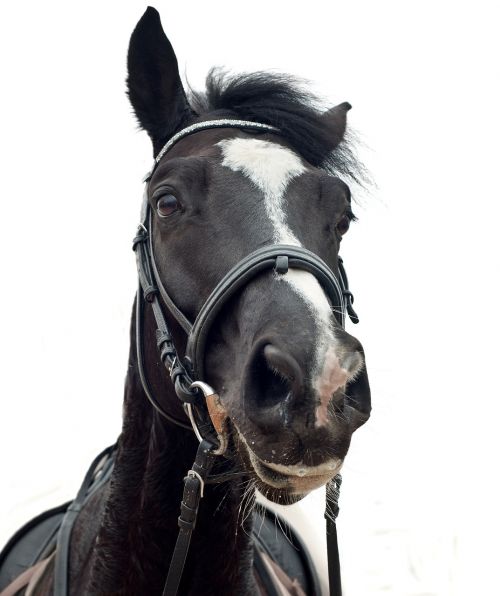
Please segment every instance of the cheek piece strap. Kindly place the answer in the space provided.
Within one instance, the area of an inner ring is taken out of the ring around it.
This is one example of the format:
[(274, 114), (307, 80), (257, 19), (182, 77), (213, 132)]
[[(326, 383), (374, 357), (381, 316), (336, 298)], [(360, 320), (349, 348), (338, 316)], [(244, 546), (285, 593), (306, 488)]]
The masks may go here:
[[(194, 464), (186, 477), (179, 524), (179, 534), (162, 596), (173, 596), (177, 594), (203, 489), (216, 456), (224, 454), (228, 444), (227, 416), (217, 393), (205, 381), (204, 358), (209, 331), (218, 314), (230, 298), (262, 271), (273, 270), (276, 275), (285, 275), (290, 268), (304, 269), (314, 275), (330, 300), (332, 310), (341, 326), (345, 326), (346, 313), (355, 324), (359, 321), (352, 305), (353, 301), (342, 259), (338, 258), (338, 277), (321, 258), (303, 247), (287, 245), (269, 245), (254, 251), (230, 269), (209, 295), (192, 324), (169, 296), (163, 284), (155, 261), (152, 233), (153, 220), (148, 200), (148, 184), (161, 158), (181, 139), (202, 130), (218, 128), (236, 128), (240, 130), (279, 134), (280, 130), (270, 125), (241, 120), (222, 119), (197, 123), (181, 130), (168, 141), (158, 154), (151, 170), (144, 178), (145, 188), (140, 223), (132, 245), (136, 255), (139, 283), (136, 299), (136, 343), (138, 367), (142, 385), (148, 399), (159, 414), (177, 425), (194, 431), (200, 443)], [(180, 420), (167, 411), (155, 397), (148, 383), (144, 362), (143, 327), (144, 307), (150, 304), (156, 324), (156, 342), (160, 358), (170, 377), (176, 393), (183, 405), (190, 422)], [(327, 505), (326, 509), (329, 580), (331, 596), (341, 596), (340, 571), (335, 523), (338, 512), (338, 497), (341, 479), (338, 474), (327, 486)], [(159, 299), (187, 334), (187, 347), (184, 359), (178, 354)]]

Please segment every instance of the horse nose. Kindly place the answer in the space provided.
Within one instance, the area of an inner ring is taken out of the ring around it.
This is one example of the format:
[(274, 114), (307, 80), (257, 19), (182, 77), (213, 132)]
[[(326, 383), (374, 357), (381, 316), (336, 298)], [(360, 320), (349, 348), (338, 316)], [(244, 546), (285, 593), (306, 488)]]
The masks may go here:
[(263, 424), (268, 427), (287, 424), (290, 413), (297, 400), (303, 395), (303, 372), (295, 357), (288, 351), (271, 342), (266, 342), (255, 347), (249, 361), (246, 372), (245, 391), (245, 400), (249, 417), (261, 425)]
[(363, 368), (364, 362), (361, 344), (353, 337), (341, 330), (338, 334), (339, 344), (326, 347), (316, 363), (316, 358), (312, 359), (305, 342), (285, 346), (278, 336), (259, 341), (253, 348), (248, 359), (243, 381), (245, 410), (248, 417), (255, 423), (271, 431), (289, 425), (295, 417), (295, 423), (308, 427), (313, 425), (317, 428), (329, 425), (333, 411), (341, 415), (347, 402), (355, 406), (356, 398), (350, 396), (351, 383)]

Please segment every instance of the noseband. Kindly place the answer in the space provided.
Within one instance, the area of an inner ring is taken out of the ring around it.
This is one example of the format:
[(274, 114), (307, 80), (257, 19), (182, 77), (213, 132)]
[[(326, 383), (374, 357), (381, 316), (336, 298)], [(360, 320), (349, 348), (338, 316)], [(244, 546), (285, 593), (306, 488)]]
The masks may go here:
[[(269, 270), (280, 276), (286, 274), (290, 268), (305, 270), (317, 279), (327, 296), (339, 324), (344, 327), (347, 313), (355, 324), (359, 320), (352, 306), (353, 296), (348, 287), (348, 282), (342, 259), (338, 258), (338, 278), (322, 259), (310, 251), (300, 246), (274, 244), (262, 247), (249, 254), (228, 271), (206, 299), (192, 324), (170, 297), (161, 280), (154, 256), (152, 236), (152, 214), (148, 199), (148, 184), (161, 158), (180, 140), (199, 131), (220, 128), (226, 128), (280, 134), (279, 129), (270, 125), (234, 119), (222, 119), (197, 123), (178, 132), (161, 149), (150, 172), (143, 178), (146, 184), (139, 228), (133, 243), (138, 267), (139, 285), (136, 301), (136, 337), (139, 373), (144, 390), (150, 402), (164, 417), (180, 426), (193, 429), (200, 442), (196, 459), (185, 480), (185, 488), (179, 521), (180, 531), (163, 594), (171, 596), (177, 593), (201, 495), (215, 456), (223, 454), (227, 445), (227, 440), (220, 417), (221, 406), (216, 393), (205, 381), (204, 362), (208, 335), (217, 316), (232, 297), (262, 272)], [(167, 413), (154, 397), (146, 378), (143, 354), (143, 314), (145, 303), (151, 304), (156, 323), (156, 339), (160, 357), (170, 376), (177, 395), (183, 404), (192, 426)], [(329, 539), (329, 570), (331, 594), (340, 595), (340, 574), (334, 522), (339, 508), (335, 499), (327, 503), (327, 521), (331, 523)], [(187, 334), (187, 349), (183, 358), (178, 354), (158, 297)], [(334, 495), (340, 484), (340, 476), (333, 480), (333, 490), (326, 492)], [(337, 553), (332, 564), (330, 555), (332, 551)], [(334, 543), (330, 546), (330, 536)]]

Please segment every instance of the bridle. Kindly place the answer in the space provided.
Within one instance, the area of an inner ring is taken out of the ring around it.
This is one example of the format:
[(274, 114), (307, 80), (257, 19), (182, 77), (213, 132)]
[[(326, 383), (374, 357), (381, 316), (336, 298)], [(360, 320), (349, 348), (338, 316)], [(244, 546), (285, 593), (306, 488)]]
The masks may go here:
[[(139, 373), (145, 393), (152, 405), (162, 416), (181, 427), (193, 430), (200, 442), (194, 464), (186, 476), (179, 520), (179, 533), (162, 596), (173, 596), (177, 594), (205, 482), (209, 481), (210, 471), (216, 457), (225, 453), (228, 441), (224, 411), (218, 395), (205, 381), (204, 359), (209, 332), (217, 316), (232, 296), (264, 270), (273, 270), (278, 275), (285, 275), (290, 268), (308, 271), (316, 278), (326, 293), (339, 324), (344, 327), (347, 313), (355, 324), (359, 320), (352, 306), (353, 296), (348, 287), (348, 282), (342, 259), (338, 258), (338, 278), (321, 258), (303, 247), (277, 244), (265, 246), (249, 254), (229, 270), (212, 291), (202, 306), (195, 320), (191, 323), (170, 297), (161, 280), (154, 256), (152, 236), (152, 214), (148, 199), (148, 185), (157, 166), (165, 154), (180, 140), (199, 131), (220, 128), (227, 128), (280, 134), (280, 129), (266, 124), (234, 119), (222, 119), (199, 122), (179, 131), (160, 150), (151, 169), (143, 180), (146, 184), (139, 228), (133, 242), (138, 267), (139, 285), (136, 300), (136, 339)], [(176, 392), (190, 420), (190, 425), (167, 412), (155, 398), (149, 386), (145, 371), (143, 349), (143, 316), (146, 303), (150, 303), (156, 324), (156, 340), (160, 358), (168, 372)], [(335, 521), (338, 511), (338, 495), (341, 479), (339, 474), (329, 484), (326, 509), (330, 591), (331, 596), (339, 596), (341, 592)], [(179, 355), (163, 312), (163, 305), (188, 336), (184, 358)]]

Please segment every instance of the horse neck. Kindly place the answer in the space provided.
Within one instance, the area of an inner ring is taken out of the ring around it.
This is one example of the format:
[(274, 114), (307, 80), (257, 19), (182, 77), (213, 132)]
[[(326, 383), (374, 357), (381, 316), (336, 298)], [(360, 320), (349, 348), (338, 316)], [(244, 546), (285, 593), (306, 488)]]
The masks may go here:
[[(98, 533), (91, 571), (91, 588), (100, 593), (153, 594), (161, 593), (178, 532), (177, 520), (180, 510), (184, 476), (193, 463), (198, 443), (193, 433), (161, 418), (148, 402), (139, 377), (135, 347), (135, 325), (133, 317), (128, 371), (126, 381), (122, 432), (102, 523)], [(242, 521), (241, 511), (247, 509), (252, 495), (245, 491), (249, 480), (239, 479), (206, 487), (184, 572), (180, 592), (184, 594), (237, 594), (256, 593), (252, 572), (251, 514)], [(168, 387), (165, 401), (177, 399), (163, 377), (154, 372), (160, 368), (154, 363), (147, 367), (153, 390), (161, 384)], [(144, 346), (155, 346), (154, 328), (151, 320), (146, 316)], [(229, 470), (230, 463), (217, 461), (218, 471)], [(153, 356), (147, 349), (144, 357), (151, 364)]]

